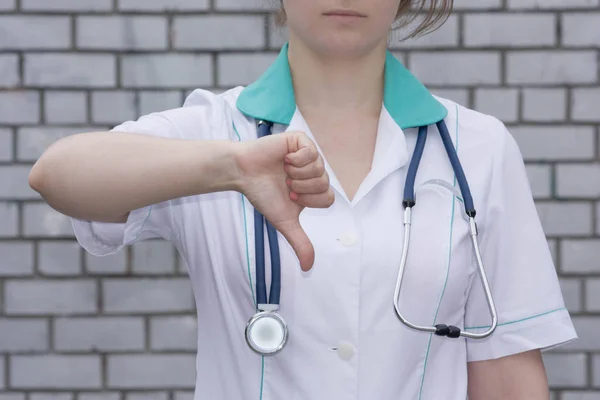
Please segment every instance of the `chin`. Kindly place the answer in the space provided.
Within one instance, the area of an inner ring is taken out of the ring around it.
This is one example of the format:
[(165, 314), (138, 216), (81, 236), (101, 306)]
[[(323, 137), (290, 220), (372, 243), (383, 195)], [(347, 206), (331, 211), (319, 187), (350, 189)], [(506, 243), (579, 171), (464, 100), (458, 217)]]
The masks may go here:
[(354, 58), (363, 56), (369, 53), (382, 44), (382, 40), (378, 38), (370, 38), (362, 32), (356, 31), (341, 31), (337, 32), (330, 32), (320, 35), (313, 35), (304, 42), (316, 53), (329, 57), (344, 58)]

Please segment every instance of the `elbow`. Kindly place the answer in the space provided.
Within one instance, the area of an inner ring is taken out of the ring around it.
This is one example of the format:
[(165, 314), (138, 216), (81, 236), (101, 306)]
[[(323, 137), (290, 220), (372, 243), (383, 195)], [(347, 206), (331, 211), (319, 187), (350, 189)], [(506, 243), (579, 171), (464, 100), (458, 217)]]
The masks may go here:
[(42, 195), (44, 178), (43, 173), (44, 166), (38, 161), (34, 165), (30, 171), (28, 177), (28, 182), (30, 187), (35, 191)]

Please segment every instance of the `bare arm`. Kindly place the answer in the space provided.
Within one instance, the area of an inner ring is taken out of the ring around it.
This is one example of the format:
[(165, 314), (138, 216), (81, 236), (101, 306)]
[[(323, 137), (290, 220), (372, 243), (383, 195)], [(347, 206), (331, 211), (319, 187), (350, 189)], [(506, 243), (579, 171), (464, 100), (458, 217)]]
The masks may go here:
[(97, 132), (74, 135), (64, 138), (52, 144), (34, 165), (29, 176), (30, 186), (39, 193), (48, 204), (61, 213), (76, 218), (105, 222), (125, 222), (130, 211), (167, 200), (197, 194), (236, 189), (237, 168), (234, 159), (235, 143), (227, 141), (205, 141), (172, 139), (139, 134), (111, 132)]
[(517, 400), (547, 400), (549, 396), (548, 383), (540, 351), (535, 350), (492, 360), (472, 362), (468, 364), (468, 392), (470, 400), (502, 400), (506, 399)]

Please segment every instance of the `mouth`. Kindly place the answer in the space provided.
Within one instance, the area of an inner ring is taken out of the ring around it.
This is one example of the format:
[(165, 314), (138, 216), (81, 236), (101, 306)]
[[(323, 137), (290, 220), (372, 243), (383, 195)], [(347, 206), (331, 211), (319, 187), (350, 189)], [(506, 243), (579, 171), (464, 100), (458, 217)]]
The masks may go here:
[(366, 15), (353, 10), (341, 9), (337, 9), (339, 10), (332, 10), (324, 13), (322, 14), (326, 16), (347, 17), (366, 18), (367, 16)]

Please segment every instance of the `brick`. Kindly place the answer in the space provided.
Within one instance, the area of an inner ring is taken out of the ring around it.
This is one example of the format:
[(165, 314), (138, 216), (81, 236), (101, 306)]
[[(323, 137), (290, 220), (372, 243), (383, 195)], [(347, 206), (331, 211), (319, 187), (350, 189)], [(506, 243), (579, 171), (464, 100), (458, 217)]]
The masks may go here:
[(562, 197), (573, 198), (595, 198), (600, 196), (600, 164), (595, 163), (593, 164), (558, 164), (556, 168), (557, 186), (557, 194)]
[(53, 50), (60, 49), (68, 49), (71, 44), (71, 26), (70, 19), (65, 16), (26, 16), (12, 15), (0, 16), (0, 26), (2, 26), (3, 33), (0, 37), (0, 50), (25, 50), (36, 49), (40, 50), (45, 49)]
[(169, 316), (163, 317), (152, 317), (150, 321), (150, 346), (152, 350), (197, 350), (197, 329), (198, 331), (197, 318), (194, 316), (183, 316), (181, 317)]
[(468, 90), (464, 89), (449, 89), (437, 88), (431, 90), (432, 94), (439, 97), (451, 100), (465, 107), (470, 107), (469, 100), (469, 94)]
[(575, 8), (592, 8), (597, 6), (600, 4), (599, 0), (569, 0), (568, 7), (563, 0), (508, 0), (508, 9), (554, 9)]
[(71, 393), (62, 393), (46, 392), (38, 393), (31, 393), (29, 399), (30, 400), (73, 400), (73, 394)]
[(121, 398), (120, 393), (116, 392), (107, 392), (97, 393), (89, 392), (87, 393), (79, 393), (77, 400), (121, 400)]
[(209, 9), (209, 0), (118, 0), (118, 9), (122, 11), (155, 11), (159, 12), (168, 11), (201, 11)]
[(150, 389), (167, 387), (172, 388), (193, 388), (195, 380), (195, 355), (159, 355), (142, 354), (138, 355), (108, 355), (108, 375), (107, 380), (109, 388), (122, 388), (129, 389), (139, 388)]
[(104, 91), (92, 93), (91, 103), (92, 115), (92, 122), (97, 123), (118, 124), (124, 121), (132, 120), (136, 118), (136, 106), (135, 93), (128, 91)]
[(0, 276), (23, 276), (32, 275), (34, 271), (34, 263), (33, 252), (34, 248), (33, 243), (22, 241), (8, 241), (4, 242), (0, 242), (0, 254), (3, 254), (0, 258)]
[(55, 320), (54, 343), (54, 348), (59, 351), (111, 352), (120, 351), (138, 351), (144, 349), (144, 322), (142, 318), (132, 317), (97, 317), (95, 318), (62, 318)]
[(600, 202), (599, 202), (597, 203), (596, 204), (596, 234), (600, 234)]
[[(416, 52), (409, 55), (409, 66), (411, 70), (424, 84), (437, 85), (463, 85), (496, 84), (500, 84), (500, 55), (495, 52), (446, 52), (442, 54), (433, 52)], [(440, 68), (441, 64), (445, 67)]]
[(548, 238), (547, 241), (553, 262), (556, 265), (558, 265), (558, 259), (557, 250), (558, 248), (557, 239), (554, 239)]
[(0, 199), (17, 199), (21, 200), (30, 199), (38, 199), (40, 195), (31, 188), (28, 183), (28, 176), (32, 166), (14, 165), (9, 165), (7, 166), (0, 166)]
[(506, 123), (515, 122), (518, 120), (519, 101), (519, 93), (517, 89), (477, 89), (475, 92), (475, 108), (479, 111), (486, 114), (492, 115)]
[(99, 389), (101, 385), (101, 360), (99, 355), (12, 355), (10, 361), (11, 374), (10, 379), (11, 387), (27, 389), (44, 388), (79, 389)]
[[(25, 393), (10, 392), (0, 392), (0, 400), (25, 400)], [(2, 367), (0, 365), (0, 372), (2, 371)]]
[(561, 400), (600, 400), (600, 391), (563, 391), (562, 394)]
[(108, 11), (112, 11), (112, 0), (53, 0), (50, 2), (46, 0), (21, 0), (21, 9), (25, 11), (62, 11), (73, 12), (80, 11), (85, 12)]
[(38, 92), (27, 90), (15, 90), (13, 91), (0, 91), (0, 124), (17, 124), (36, 123), (40, 121), (40, 97)]
[(402, 29), (399, 29), (392, 32), (388, 41), (388, 48), (397, 49), (403, 49), (414, 48), (418, 49), (431, 48), (442, 48), (457, 47), (459, 43), (459, 22), (457, 15), (451, 15), (448, 19), (439, 29), (424, 36), (404, 40), (408, 34), (414, 31), (420, 21), (416, 21)]
[(87, 273), (95, 275), (114, 274), (125, 274), (127, 271), (127, 253), (125, 248), (116, 253), (100, 257), (94, 256), (87, 252), (85, 252), (85, 268)]
[(102, 130), (106, 127), (94, 126), (96, 127), (58, 127), (37, 126), (17, 129), (17, 159), (20, 161), (26, 161), (35, 162), (51, 144), (67, 136), (84, 132), (89, 132)]
[(141, 393), (128, 393), (126, 396), (126, 400), (169, 400), (168, 393), (166, 392), (143, 392)]
[(141, 91), (139, 94), (139, 106), (140, 108), (139, 115), (146, 115), (155, 112), (163, 111), (181, 107), (183, 103), (181, 93), (177, 91)]
[(540, 47), (554, 46), (556, 42), (556, 16), (552, 14), (514, 14), (483, 13), (479, 14), (465, 14), (464, 19), (464, 42), (466, 47), (510, 47), (510, 48), (531, 46)]
[(563, 296), (567, 309), (571, 312), (582, 312), (582, 296), (581, 281), (578, 279), (560, 278), (560, 285)]
[[(189, 16), (175, 17), (173, 22), (174, 38), (174, 48), (179, 49), (216, 50), (235, 49), (260, 49), (266, 46), (264, 34), (265, 20), (263, 16), (242, 15), (238, 16), (230, 15), (208, 15), (193, 17)], [(230, 28), (235, 25), (235, 29)]]
[[(161, 16), (80, 16), (77, 19), (77, 47), (81, 49), (122, 50), (162, 50), (168, 47), (167, 17)], [(103, 32), (100, 36), (97, 31)]]
[(596, 239), (577, 240), (565, 239), (561, 243), (560, 253), (561, 255), (561, 261), (560, 263), (562, 272), (569, 273), (600, 273), (600, 240)]
[(529, 121), (541, 121), (545, 122), (558, 121), (564, 121), (566, 117), (567, 106), (565, 89), (543, 88), (532, 88), (523, 90), (523, 119)]
[(528, 161), (549, 161), (572, 160), (591, 160), (595, 158), (594, 139), (595, 134), (593, 127), (579, 126), (563, 125), (561, 126), (521, 126), (511, 127), (510, 130), (518, 144), (525, 160)]
[(253, 0), (215, 0), (215, 9), (218, 10), (234, 11), (238, 10), (251, 11), (261, 11), (259, 12), (274, 11), (278, 9), (275, 1)]
[(540, 51), (507, 52), (507, 83), (512, 84), (580, 84), (596, 82), (598, 75), (598, 65), (596, 52), (592, 51), (569, 51), (565, 50), (557, 51)]
[(600, 279), (596, 279), (588, 278), (585, 282), (586, 295), (585, 302), (585, 307), (587, 311), (594, 312), (600, 311)]
[(573, 89), (572, 92), (571, 115), (573, 120), (579, 121), (600, 122), (600, 113), (598, 104), (600, 104), (600, 87), (595, 88), (581, 88)]
[(22, 352), (47, 351), (49, 346), (49, 335), (48, 324), (45, 319), (0, 318), (0, 346), (0, 352)]
[(270, 15), (268, 19), (267, 25), (268, 29), (269, 49), (280, 50), (283, 44), (289, 40), (289, 32), (286, 26), (277, 26), (274, 16)]
[(44, 111), (46, 122), (54, 124), (71, 123), (85, 123), (87, 120), (87, 97), (85, 92), (81, 91), (47, 91), (44, 96), (44, 103), (45, 109)]
[[(592, 359), (592, 372), (593, 370), (592, 381), (594, 387), (600, 387), (600, 356), (597, 354), (593, 354), (595, 355), (591, 355)], [(596, 391), (596, 396), (600, 398), (600, 393)]]
[(0, 128), (0, 162), (5, 162), (14, 160), (13, 147), (13, 133), (11, 129), (7, 128)]
[(7, 280), (4, 288), (5, 296), (5, 310), (7, 314), (37, 315), (42, 314), (61, 315), (70, 314), (74, 315), (98, 312), (96, 284), (90, 280), (70, 280), (66, 281), (46, 280)]
[[(10, 11), (15, 9), (16, 7), (16, 0), (0, 0), (0, 10), (6, 11)], [(1, 394), (0, 396), (0, 400), (4, 400), (1, 398)]]
[(136, 243), (132, 247), (132, 270), (134, 274), (146, 275), (147, 274), (171, 274), (175, 272), (175, 248), (171, 242), (160, 240), (150, 240)]
[(0, 201), (0, 221), (2, 221), (2, 224), (0, 224), (0, 238), (11, 237), (17, 236), (19, 231), (19, 208), (17, 202), (8, 202)]
[(218, 85), (229, 87), (233, 87), (239, 85), (246, 85), (254, 81), (274, 62), (277, 54), (271, 53), (241, 54), (232, 53), (230, 54), (222, 54), (218, 56)]
[(41, 273), (48, 276), (63, 276), (76, 275), (80, 274), (82, 269), (81, 260), (81, 248), (76, 241), (42, 241), (38, 243), (38, 268)]
[(545, 234), (551, 236), (574, 235), (587, 235), (591, 234), (592, 228), (592, 208), (589, 203), (573, 202), (564, 203), (562, 202), (545, 202), (537, 204), (537, 209)]
[(567, 13), (562, 15), (562, 42), (563, 46), (577, 47), (578, 46), (589, 46), (596, 47), (600, 41), (600, 25), (598, 21), (600, 17), (600, 13)]
[(192, 311), (194, 308), (194, 302), (190, 286), (187, 279), (170, 279), (158, 280), (136, 279), (108, 279), (103, 282), (103, 299), (104, 311), (108, 313), (151, 313)]
[(56, 87), (74, 87), (109, 88), (116, 86), (116, 63), (114, 55), (98, 53), (89, 54), (83, 53), (50, 53), (46, 54), (38, 53), (24, 54), (24, 70), (25, 84), (33, 86)]
[(475, 1), (471, 0), (454, 0), (454, 9), (458, 10), (481, 9), (491, 9), (489, 10), (495, 9), (502, 8), (502, 0), (479, 0)]
[(586, 358), (586, 354), (568, 354), (544, 353), (543, 358), (548, 378), (549, 387), (571, 388), (586, 387), (586, 381), (587, 371)]
[(177, 262), (178, 270), (179, 274), (188, 276), (189, 267), (186, 261), (181, 254), (182, 253), (177, 252)]
[(182, 88), (211, 86), (213, 70), (211, 56), (207, 55), (183, 54), (164, 54), (160, 55), (124, 55), (121, 60), (122, 82), (123, 87), (146, 88)]
[(19, 60), (17, 54), (0, 54), (0, 88), (9, 88), (14, 87), (20, 85), (21, 82), (19, 74)]
[(526, 170), (532, 192), (535, 199), (548, 198), (552, 195), (552, 189), (551, 185), (552, 181), (551, 174), (551, 168), (549, 165), (531, 164), (526, 166)]
[(29, 237), (33, 236), (40, 237), (62, 237), (66, 236), (73, 237), (73, 232), (70, 218), (63, 214), (55, 210), (45, 203), (32, 203), (23, 204), (23, 232), (24, 236)]

